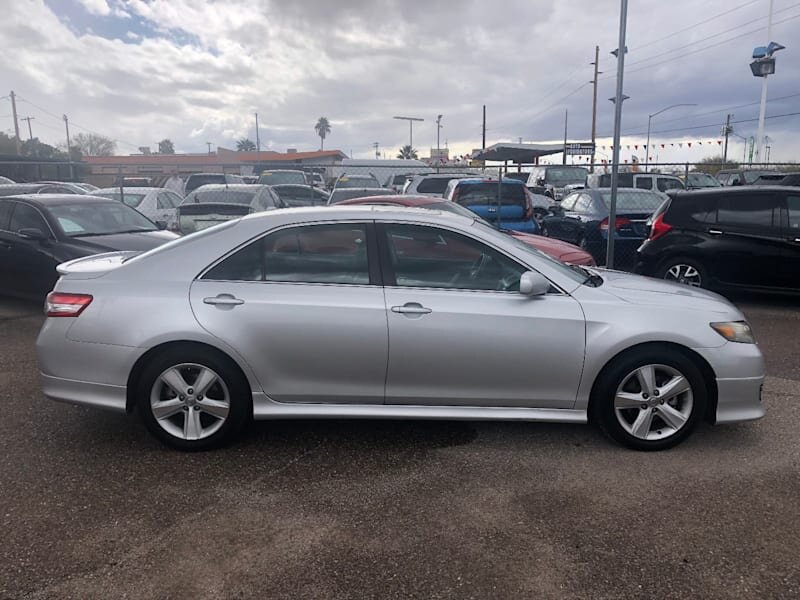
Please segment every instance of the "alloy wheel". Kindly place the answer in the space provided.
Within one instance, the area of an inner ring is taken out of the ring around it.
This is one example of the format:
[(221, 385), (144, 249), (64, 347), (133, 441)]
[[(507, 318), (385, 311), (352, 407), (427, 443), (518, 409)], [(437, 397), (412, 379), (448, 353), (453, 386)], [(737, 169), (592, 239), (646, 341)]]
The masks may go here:
[(160, 427), (172, 436), (184, 440), (201, 440), (209, 437), (218, 431), (225, 423), (230, 413), (230, 393), (223, 379), (213, 370), (206, 366), (193, 363), (181, 363), (164, 370), (154, 382), (150, 395), (150, 406), (153, 416)]
[(687, 377), (673, 367), (660, 364), (647, 364), (636, 369), (627, 375), (617, 389), (614, 400), (614, 411), (618, 422), (627, 433), (641, 440), (661, 440), (674, 435), (684, 427), (691, 417), (694, 402), (692, 386)]
[(695, 287), (701, 287), (702, 283), (702, 278), (698, 269), (691, 265), (685, 264), (675, 264), (668, 269), (664, 274), (664, 279), (667, 280), (673, 281)]

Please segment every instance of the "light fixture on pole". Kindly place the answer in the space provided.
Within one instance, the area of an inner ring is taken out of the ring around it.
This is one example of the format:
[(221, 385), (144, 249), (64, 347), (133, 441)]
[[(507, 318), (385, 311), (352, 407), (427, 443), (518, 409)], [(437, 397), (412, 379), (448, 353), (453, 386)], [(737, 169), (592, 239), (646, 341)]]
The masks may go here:
[(394, 116), (393, 119), (403, 120), (407, 120), (409, 123), (409, 147), (413, 150), (413, 125), (414, 121), (421, 122), (425, 120), (422, 118), (411, 117), (399, 116)]
[(679, 107), (690, 106), (698, 106), (694, 103), (680, 103), (678, 104), (671, 105), (652, 114), (649, 114), (648, 119), (647, 137), (647, 141), (645, 147), (645, 171), (648, 171), (649, 161), (650, 141), (650, 137), (651, 119), (656, 116), (673, 108)]
[[(764, 144), (764, 126), (767, 96), (767, 91), (768, 75), (775, 74), (775, 59), (772, 55), (777, 51), (785, 48), (785, 46), (775, 42), (770, 41), (767, 46), (761, 46), (754, 48), (752, 55), (754, 61), (750, 63), (751, 71), (754, 76), (763, 78), (762, 83), (762, 90), (758, 123), (758, 129), (756, 139), (756, 162), (760, 162), (762, 154), (761, 151)], [(767, 31), (767, 40), (771, 37), (772, 18), (773, 10), (773, 0), (770, 0)]]

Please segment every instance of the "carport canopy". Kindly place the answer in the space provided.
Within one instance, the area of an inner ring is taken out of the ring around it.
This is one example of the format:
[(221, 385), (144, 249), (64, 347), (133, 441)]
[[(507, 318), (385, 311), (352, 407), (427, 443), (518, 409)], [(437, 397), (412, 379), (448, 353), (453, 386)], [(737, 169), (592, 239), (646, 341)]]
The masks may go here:
[(539, 157), (560, 153), (564, 151), (564, 147), (563, 143), (551, 144), (527, 143), (497, 143), (483, 150), (479, 150), (473, 153), (472, 159), (480, 161), (498, 161), (502, 162), (507, 161), (518, 163), (529, 164), (538, 162)]

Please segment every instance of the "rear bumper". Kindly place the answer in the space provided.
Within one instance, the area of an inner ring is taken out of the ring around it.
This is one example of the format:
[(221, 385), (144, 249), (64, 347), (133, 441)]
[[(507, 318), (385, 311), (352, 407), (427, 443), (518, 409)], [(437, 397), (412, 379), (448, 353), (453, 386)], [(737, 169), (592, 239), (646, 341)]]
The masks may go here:
[(127, 387), (66, 379), (40, 373), (40, 381), (44, 395), (52, 400), (113, 410), (119, 412), (125, 412), (126, 408)]

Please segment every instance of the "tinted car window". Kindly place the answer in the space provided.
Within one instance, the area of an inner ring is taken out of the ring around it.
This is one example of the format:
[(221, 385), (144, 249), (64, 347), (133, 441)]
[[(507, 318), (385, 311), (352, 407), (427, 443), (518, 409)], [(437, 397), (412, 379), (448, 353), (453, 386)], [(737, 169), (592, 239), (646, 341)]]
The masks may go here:
[(8, 230), (10, 217), (12, 208), (12, 202), (5, 200), (0, 200), (0, 229), (4, 230)]
[(221, 189), (219, 190), (197, 191), (185, 200), (185, 203), (220, 203), (241, 204), (250, 205), (258, 190), (248, 191), (236, 191)]
[(16, 233), (22, 229), (31, 228), (40, 230), (43, 233), (49, 233), (49, 228), (38, 210), (31, 206), (23, 203), (15, 202), (12, 211), (9, 230)]
[(635, 183), (635, 187), (641, 189), (648, 189), (648, 190), (652, 189), (652, 177), (637, 177)]
[(156, 229), (153, 223), (136, 210), (116, 201), (102, 202), (83, 202), (77, 201), (70, 204), (58, 204), (49, 207), (49, 212), (58, 222), (64, 233), (69, 236), (76, 237), (88, 235), (100, 235), (136, 231), (152, 231)]
[(780, 202), (778, 197), (773, 195), (753, 194), (744, 195), (738, 194), (731, 196), (720, 198), (718, 206), (718, 215), (717, 220), (718, 224), (740, 227), (765, 229), (778, 228), (780, 223)]
[[(490, 182), (480, 183), (461, 183), (458, 187), (458, 194), (456, 201), (463, 206), (474, 206), (492, 204), (496, 204), (498, 200), (498, 183)], [(523, 206), (527, 206), (524, 185), (519, 185), (507, 183), (502, 183), (500, 186), (501, 201), (504, 203), (511, 203)]]
[(432, 227), (409, 225), (386, 225), (386, 234), (392, 266), (397, 286), (406, 287), (444, 288), (449, 289), (510, 291), (519, 289), (519, 278), (526, 269), (508, 258), (481, 243), (459, 234)]
[(417, 191), (420, 193), (435, 194), (444, 194), (450, 180), (446, 178), (441, 177), (439, 178), (428, 178), (421, 181), (417, 186)]
[(305, 283), (354, 284), (364, 285), (369, 284), (369, 275), (365, 225), (337, 224), (296, 227), (279, 231), (250, 244), (213, 268), (205, 275), (203, 279)]
[(275, 185), (284, 184), (295, 184), (304, 185), (307, 183), (305, 174), (302, 172), (287, 171), (280, 172), (282, 171), (275, 172), (265, 171), (260, 176), (258, 180), (259, 184)]
[[(800, 231), (800, 196), (787, 196), (788, 220), (788, 226), (790, 231), (790, 235), (797, 236)], [(2, 207), (0, 207), (0, 224), (2, 221)]]
[(587, 194), (579, 194), (572, 210), (575, 212), (585, 213), (590, 211), (592, 206), (592, 197)]
[(679, 196), (671, 202), (665, 216), (666, 222), (672, 224), (689, 225), (693, 223), (708, 224), (716, 223), (716, 211), (717, 201), (712, 197), (697, 197), (683, 198)]
[(670, 178), (662, 177), (657, 177), (657, 187), (659, 191), (665, 192), (669, 190), (676, 189), (683, 189), (684, 187), (682, 183), (679, 180)]
[[(651, 213), (657, 209), (664, 201), (664, 196), (654, 192), (627, 190), (617, 190), (617, 212), (642, 212)], [(602, 196), (606, 206), (610, 205), (610, 192), (603, 191)]]

